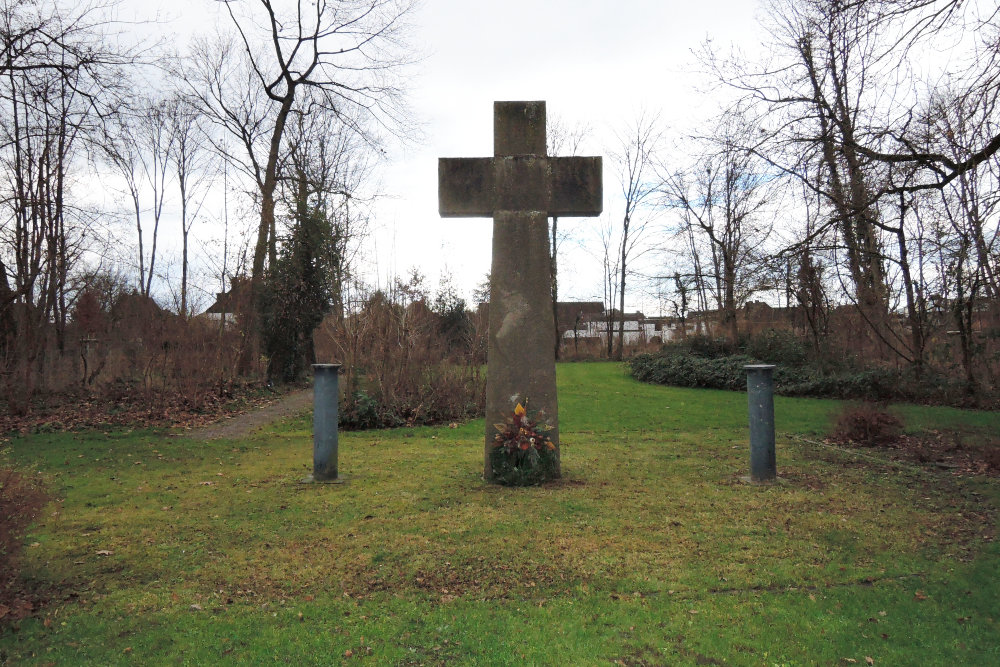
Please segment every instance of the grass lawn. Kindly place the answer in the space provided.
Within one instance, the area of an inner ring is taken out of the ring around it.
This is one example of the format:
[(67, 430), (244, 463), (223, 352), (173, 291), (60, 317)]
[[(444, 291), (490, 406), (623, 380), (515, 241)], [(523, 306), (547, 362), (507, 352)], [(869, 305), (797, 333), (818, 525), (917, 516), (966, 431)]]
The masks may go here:
[[(283, 422), (246, 440), (202, 442), (162, 431), (38, 434), (14, 440), (9, 457), (39, 471), (54, 497), (25, 537), (24, 576), (54, 597), (41, 616), (0, 628), (0, 663), (57, 665), (271, 663), (647, 665), (662, 664), (804, 665), (809, 664), (1000, 665), (1000, 545), (995, 541), (1000, 485), (995, 479), (966, 478), (816, 444), (840, 405), (835, 401), (776, 398), (778, 470), (786, 483), (763, 488), (739, 483), (749, 467), (746, 394), (642, 385), (630, 379), (618, 364), (561, 364), (559, 375), (564, 480), (547, 487), (513, 489), (488, 486), (481, 481), (483, 424), (341, 434), (341, 485), (299, 485), (311, 468), (311, 418)], [(903, 407), (909, 424), (1000, 433), (1000, 414)]]

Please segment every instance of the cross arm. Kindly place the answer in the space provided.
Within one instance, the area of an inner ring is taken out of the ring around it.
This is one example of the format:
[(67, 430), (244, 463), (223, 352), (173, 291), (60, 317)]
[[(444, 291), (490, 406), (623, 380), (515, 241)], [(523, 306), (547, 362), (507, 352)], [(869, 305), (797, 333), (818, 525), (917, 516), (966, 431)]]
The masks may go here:
[(439, 158), (439, 212), (442, 217), (492, 217), (494, 206), (494, 175), (493, 160), (489, 158)]
[(553, 157), (549, 159), (551, 170), (551, 189), (548, 211), (550, 217), (587, 217), (600, 215), (603, 209), (602, 157)]
[(543, 157), (526, 155), (489, 158), (439, 158), (439, 212), (442, 217), (491, 217), (498, 210), (526, 210), (543, 211), (552, 217), (599, 216), (603, 208), (602, 157)]

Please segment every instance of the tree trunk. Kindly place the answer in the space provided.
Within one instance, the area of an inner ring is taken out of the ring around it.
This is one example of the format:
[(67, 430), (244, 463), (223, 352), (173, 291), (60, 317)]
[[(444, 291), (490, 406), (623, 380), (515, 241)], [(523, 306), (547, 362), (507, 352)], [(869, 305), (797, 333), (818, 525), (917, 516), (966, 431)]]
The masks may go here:
[(910, 329), (911, 348), (914, 370), (918, 380), (922, 377), (924, 368), (925, 344), (922, 311), (916, 299), (903, 224), (905, 212), (904, 202), (901, 201), (899, 226), (896, 232), (899, 254), (899, 262), (907, 306), (907, 318)]
[(558, 276), (557, 253), (557, 235), (558, 217), (552, 217), (550, 248), (551, 280), (552, 303), (554, 327), (554, 349), (556, 362), (560, 359), (561, 341), (559, 326), (558, 297)]
[(260, 288), (260, 282), (264, 273), (265, 257), (273, 261), (275, 243), (272, 237), (275, 226), (275, 201), (274, 196), (277, 183), (277, 172), (284, 129), (294, 100), (294, 88), (290, 88), (281, 102), (271, 137), (267, 161), (265, 167), (263, 183), (261, 183), (261, 214), (255, 248), (251, 279), (255, 286), (255, 291)]
[(619, 296), (619, 319), (618, 342), (615, 359), (622, 362), (624, 355), (624, 337), (625, 315), (625, 298), (626, 276), (627, 245), (629, 226), (630, 221), (626, 218), (624, 222), (621, 249), (621, 258)]

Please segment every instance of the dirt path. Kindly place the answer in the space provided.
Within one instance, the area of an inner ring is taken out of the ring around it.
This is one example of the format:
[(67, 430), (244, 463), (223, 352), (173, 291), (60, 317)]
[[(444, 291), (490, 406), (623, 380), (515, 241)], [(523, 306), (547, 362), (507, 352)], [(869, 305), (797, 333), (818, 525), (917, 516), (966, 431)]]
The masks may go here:
[(313, 390), (310, 388), (294, 391), (260, 408), (228, 417), (222, 421), (189, 431), (185, 436), (201, 440), (232, 439), (246, 436), (278, 420), (303, 414), (311, 410), (313, 399)]

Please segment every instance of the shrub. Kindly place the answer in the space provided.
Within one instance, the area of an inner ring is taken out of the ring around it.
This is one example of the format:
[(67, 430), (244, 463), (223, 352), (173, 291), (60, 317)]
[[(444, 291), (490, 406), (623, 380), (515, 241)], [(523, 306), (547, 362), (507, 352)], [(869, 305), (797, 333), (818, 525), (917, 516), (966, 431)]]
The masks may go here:
[(837, 419), (833, 437), (837, 440), (867, 446), (889, 445), (898, 442), (903, 428), (903, 424), (900, 418), (883, 410), (871, 403), (863, 403), (859, 405), (847, 406)]
[(339, 403), (339, 425), (346, 430), (359, 430), (375, 428), (382, 424), (378, 401), (372, 398), (365, 391), (355, 391), (341, 398)]
[[(778, 363), (774, 373), (775, 392), (782, 395), (825, 398), (852, 399), (876, 402), (895, 400), (962, 403), (962, 382), (927, 370), (919, 381), (910, 371), (882, 367), (826, 373), (817, 364), (804, 364)], [(660, 353), (638, 355), (631, 360), (631, 374), (638, 380), (651, 383), (694, 388), (710, 388), (743, 391), (746, 386), (746, 373), (743, 366), (763, 361), (760, 357), (742, 354), (712, 358), (706, 358), (689, 353), (676, 346), (670, 346)], [(765, 362), (774, 363), (773, 358), (763, 358)], [(798, 353), (790, 352), (793, 359)], [(786, 353), (793, 348), (785, 348)]]
[(674, 353), (636, 355), (630, 362), (633, 375), (637, 380), (658, 384), (695, 388), (707, 388), (737, 390), (746, 389), (746, 376), (742, 366), (754, 362), (751, 358), (740, 355), (710, 359), (690, 355)]
[(485, 382), (480, 363), (474, 352), (478, 347), (472, 339), (465, 350), (454, 340), (442, 335), (441, 316), (429, 309), (423, 301), (412, 301), (406, 305), (399, 297), (378, 292), (367, 298), (360, 311), (338, 322), (328, 317), (317, 332), (317, 358), (338, 360), (344, 365), (341, 385), (340, 424), (345, 430), (434, 424), (482, 416), (485, 405)]
[(770, 363), (791, 366), (800, 366), (808, 362), (810, 350), (806, 341), (791, 332), (768, 329), (745, 340), (742, 346), (744, 353), (749, 356)]

